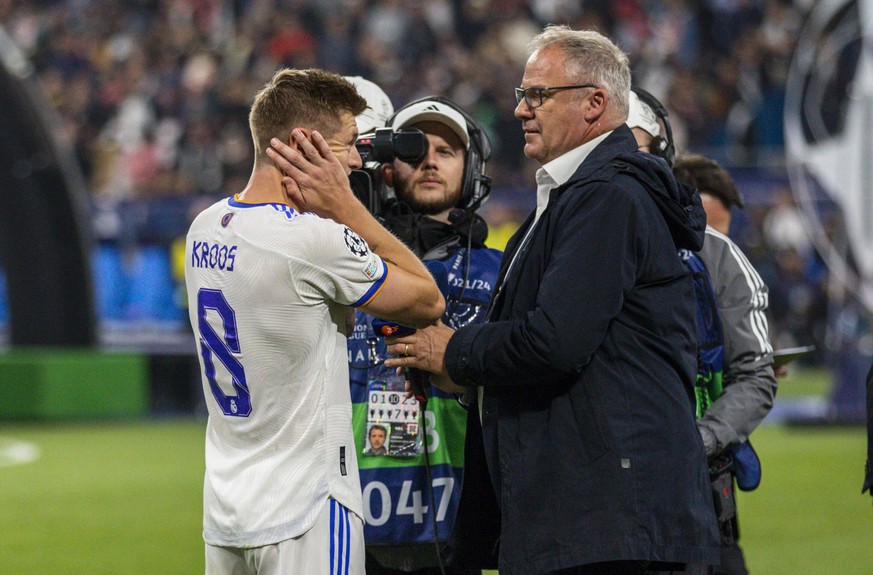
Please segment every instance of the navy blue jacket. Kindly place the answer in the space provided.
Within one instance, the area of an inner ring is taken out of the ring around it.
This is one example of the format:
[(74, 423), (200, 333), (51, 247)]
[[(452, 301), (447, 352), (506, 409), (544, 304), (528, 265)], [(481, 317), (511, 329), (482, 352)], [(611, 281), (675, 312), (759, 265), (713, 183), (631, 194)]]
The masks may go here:
[[(697, 193), (678, 186), (665, 162), (639, 152), (631, 131), (623, 124), (596, 147), (567, 183), (551, 191), (548, 205), (508, 277), (505, 272), (533, 219), (528, 218), (507, 246), (488, 323), (460, 328), (449, 342), (445, 360), (450, 376), (461, 385), (484, 387), (482, 421), (484, 448), (502, 519), (499, 556), (500, 575), (532, 575), (595, 562), (618, 560), (718, 563), (719, 544), (702, 441), (696, 429), (689, 393), (696, 373), (695, 297), (690, 277), (677, 255), (677, 248), (702, 246), (705, 218)], [(650, 186), (643, 186), (628, 161), (642, 169)]]

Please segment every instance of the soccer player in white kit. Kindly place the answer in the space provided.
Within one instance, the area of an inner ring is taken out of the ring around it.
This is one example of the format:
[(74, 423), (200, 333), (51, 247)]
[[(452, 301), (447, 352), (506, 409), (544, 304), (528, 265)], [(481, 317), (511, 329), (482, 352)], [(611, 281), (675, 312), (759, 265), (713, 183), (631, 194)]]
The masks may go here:
[[(364, 574), (364, 552), (361, 491), (353, 437), (346, 343), (349, 310), (358, 306), (377, 316), (421, 328), (442, 316), (444, 300), (426, 268), (406, 247), (377, 223), (350, 191), (348, 173), (362, 164), (355, 146), (357, 131), (355, 118), (367, 105), (345, 78), (322, 70), (284, 70), (278, 71), (254, 99), (249, 118), (255, 149), (255, 166), (246, 188), (232, 198), (222, 199), (196, 216), (187, 235), (185, 267), (190, 319), (197, 344), (208, 413), (204, 491), (204, 531), (207, 574)], [(273, 137), (288, 142), (292, 129), (313, 139), (320, 151), (308, 154), (320, 182), (358, 204), (334, 221), (307, 212), (286, 191), (283, 175), (265, 153)]]

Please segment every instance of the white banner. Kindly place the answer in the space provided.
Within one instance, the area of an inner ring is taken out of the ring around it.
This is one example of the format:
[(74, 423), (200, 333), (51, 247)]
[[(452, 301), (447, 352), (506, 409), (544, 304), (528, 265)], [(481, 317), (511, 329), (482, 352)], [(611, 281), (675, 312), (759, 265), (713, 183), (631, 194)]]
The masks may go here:
[[(811, 237), (826, 261), (832, 274), (857, 295), (868, 309), (873, 313), (873, 0), (824, 0), (816, 3), (799, 37), (786, 88), (785, 117), (785, 141), (792, 191), (807, 220)], [(834, 221), (821, 211), (821, 202), (815, 201), (820, 188), (840, 209), (843, 229), (835, 232)], [(855, 266), (849, 264), (849, 250)]]

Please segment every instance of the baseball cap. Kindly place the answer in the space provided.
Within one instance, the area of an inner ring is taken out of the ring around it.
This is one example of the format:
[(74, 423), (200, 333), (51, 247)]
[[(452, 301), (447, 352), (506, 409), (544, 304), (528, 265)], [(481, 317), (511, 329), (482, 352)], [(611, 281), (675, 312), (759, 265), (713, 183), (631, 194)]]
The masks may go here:
[(395, 129), (407, 127), (420, 122), (431, 121), (442, 123), (450, 128), (457, 134), (465, 148), (469, 148), (469, 137), (466, 120), (459, 112), (447, 104), (433, 100), (424, 100), (413, 103), (402, 108), (397, 112), (390, 126)]
[(649, 105), (641, 101), (637, 94), (632, 90), (629, 95), (629, 112), (626, 124), (631, 128), (640, 128), (644, 130), (653, 137), (661, 135), (661, 129), (655, 113)]
[(354, 85), (359, 95), (367, 101), (369, 107), (355, 118), (359, 134), (371, 134), (378, 128), (384, 127), (388, 119), (394, 112), (394, 107), (388, 95), (376, 84), (360, 76), (346, 76), (345, 78)]

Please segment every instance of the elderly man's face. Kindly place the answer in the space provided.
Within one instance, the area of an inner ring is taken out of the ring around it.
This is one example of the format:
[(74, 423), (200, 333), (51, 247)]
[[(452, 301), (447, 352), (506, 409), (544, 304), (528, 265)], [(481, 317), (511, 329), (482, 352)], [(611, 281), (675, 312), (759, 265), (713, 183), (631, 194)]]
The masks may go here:
[[(524, 154), (542, 165), (585, 143), (585, 139), (589, 125), (583, 118), (584, 103), (594, 88), (583, 88), (579, 89), (559, 91), (544, 100), (541, 106), (531, 109), (523, 99), (517, 106), (514, 114), (522, 123), (525, 141)], [(521, 84), (521, 88), (565, 86), (584, 83), (577, 78), (569, 77), (565, 69), (565, 55), (562, 49), (553, 46), (534, 53), (527, 62)]]

